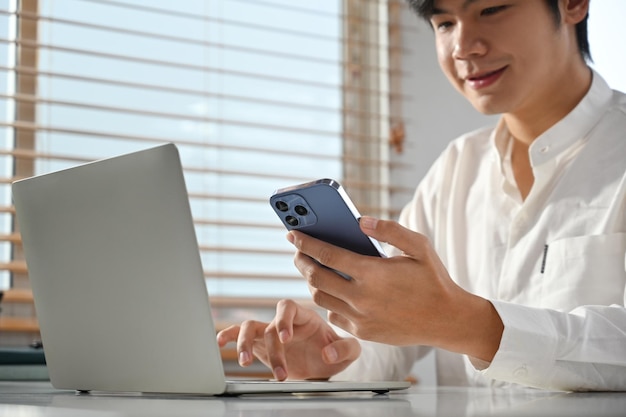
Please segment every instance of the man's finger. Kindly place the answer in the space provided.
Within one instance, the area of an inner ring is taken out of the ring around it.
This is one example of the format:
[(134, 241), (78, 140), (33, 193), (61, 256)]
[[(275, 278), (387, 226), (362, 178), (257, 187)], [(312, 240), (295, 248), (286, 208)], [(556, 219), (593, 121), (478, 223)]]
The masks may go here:
[(327, 304), (321, 305), (322, 297), (326, 294), (333, 297), (348, 300), (352, 298), (358, 289), (355, 282), (349, 281), (345, 279), (332, 270), (319, 264), (307, 255), (301, 252), (297, 252), (294, 258), (294, 263), (297, 268), (308, 281), (309, 288), (315, 302), (324, 308), (328, 308)]
[(285, 345), (280, 341), (278, 331), (273, 322), (264, 330), (264, 337), (267, 356), (267, 360), (275, 378), (280, 381), (285, 380), (288, 376), (288, 372), (287, 363), (285, 355)]
[(233, 325), (219, 332), (216, 337), (218, 345), (221, 348), (227, 344), (231, 342), (236, 342), (239, 334), (240, 329), (240, 325)]
[(301, 252), (328, 268), (339, 271), (350, 276), (358, 275), (359, 267), (363, 256), (343, 248), (330, 244), (297, 231), (290, 231), (286, 238)]
[(339, 364), (345, 362), (352, 362), (360, 356), (361, 351), (361, 347), (358, 341), (353, 338), (343, 338), (331, 343), (324, 348), (322, 354), (323, 360), (328, 364)]
[(423, 253), (422, 248), (429, 242), (427, 237), (404, 227), (394, 221), (382, 220), (363, 215), (360, 220), (361, 229), (365, 234), (382, 242), (386, 242), (400, 250), (409, 256), (419, 259)]
[[(276, 314), (274, 321), (281, 343), (287, 343), (291, 341), (294, 335), (294, 328), (298, 326), (302, 326), (313, 323), (318, 322), (320, 318), (319, 314), (314, 310), (304, 307), (292, 300), (284, 299), (277, 302)], [(306, 334), (303, 336), (307, 337), (310, 335)]]
[(292, 300), (280, 300), (276, 306), (276, 314), (274, 320), (276, 329), (280, 342), (284, 344), (289, 342), (293, 336), (293, 329), (294, 325), (300, 324), (303, 322), (303, 318), (298, 316), (298, 315), (302, 316), (303, 312), (299, 314), (300, 306)]
[(256, 321), (248, 320), (241, 324), (237, 341), (237, 345), (238, 361), (241, 366), (247, 366), (251, 364), (253, 360), (253, 349), (255, 340), (262, 339), (265, 328), (268, 324)]

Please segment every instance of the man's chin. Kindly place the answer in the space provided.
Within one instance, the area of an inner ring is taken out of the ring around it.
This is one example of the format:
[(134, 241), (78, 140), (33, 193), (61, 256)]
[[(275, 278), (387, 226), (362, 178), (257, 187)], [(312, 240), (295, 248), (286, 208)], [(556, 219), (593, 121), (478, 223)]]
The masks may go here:
[(485, 115), (497, 115), (502, 114), (507, 112), (506, 106), (502, 105), (502, 103), (498, 103), (491, 97), (481, 97), (470, 100), (470, 102), (475, 109), (479, 112)]

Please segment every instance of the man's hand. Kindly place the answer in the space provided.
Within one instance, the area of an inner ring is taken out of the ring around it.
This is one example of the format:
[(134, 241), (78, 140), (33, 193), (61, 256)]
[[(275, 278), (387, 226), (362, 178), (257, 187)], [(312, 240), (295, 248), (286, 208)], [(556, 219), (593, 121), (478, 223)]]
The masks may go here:
[(361, 351), (359, 343), (355, 338), (340, 338), (321, 316), (317, 312), (305, 308), (290, 300), (282, 300), (277, 304), (276, 317), (269, 323), (248, 320), (240, 325), (232, 326), (218, 333), (217, 340), (221, 348), (229, 342), (237, 341), (237, 349), (240, 366), (247, 366), (251, 364), (254, 356), (271, 369), (276, 380), (295, 379), (327, 379), (344, 369), (358, 357)]
[[(364, 233), (382, 242), (387, 242), (403, 252), (401, 256), (386, 258), (363, 256), (318, 240), (296, 231), (289, 232), (288, 238), (298, 249), (294, 261), (296, 266), (307, 279), (313, 299), (318, 305), (329, 310), (328, 320), (359, 338), (395, 345), (430, 345), (469, 355), (485, 361), (491, 361), (498, 348), (503, 328), (502, 323), (495, 309), (490, 302), (466, 291), (454, 283), (426, 237), (405, 228), (394, 222), (362, 217), (360, 223)], [(350, 281), (342, 278), (331, 269), (343, 272), (352, 277)]]

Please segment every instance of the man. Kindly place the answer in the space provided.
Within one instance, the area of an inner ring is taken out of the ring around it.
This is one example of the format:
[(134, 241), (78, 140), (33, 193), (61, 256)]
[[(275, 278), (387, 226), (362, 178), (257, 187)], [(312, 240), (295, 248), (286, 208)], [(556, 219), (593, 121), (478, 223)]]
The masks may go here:
[[(240, 365), (247, 366), (256, 355), (273, 370), (276, 379), (297, 378), (377, 379), (406, 377), (414, 362), (432, 347), (437, 347), (438, 384), (453, 385), (513, 383), (551, 389), (576, 390), (626, 390), (626, 116), (626, 95), (611, 91), (602, 78), (587, 66), (586, 22), (590, 0), (410, 0), (411, 6), (432, 23), (440, 66), (454, 87), (482, 113), (503, 115), (495, 129), (476, 130), (452, 142), (431, 168), (400, 216), (400, 223), (363, 217), (360, 226), (365, 233), (396, 248), (395, 256), (384, 259), (364, 257), (291, 231), (287, 238), (298, 248), (294, 264), (307, 279), (314, 302), (327, 309), (331, 327), (315, 313), (289, 301), (281, 301), (271, 324), (249, 321), (218, 333), (220, 345), (236, 340)], [(353, 276), (349, 282), (316, 262)]]

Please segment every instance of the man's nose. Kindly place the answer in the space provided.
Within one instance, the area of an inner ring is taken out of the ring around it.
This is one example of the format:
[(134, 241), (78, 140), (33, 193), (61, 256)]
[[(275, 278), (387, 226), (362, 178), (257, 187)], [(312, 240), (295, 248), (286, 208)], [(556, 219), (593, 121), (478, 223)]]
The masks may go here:
[(459, 23), (456, 27), (453, 48), (453, 57), (460, 60), (471, 59), (471, 58), (484, 55), (487, 51), (487, 44), (479, 30), (473, 25), (466, 23)]

